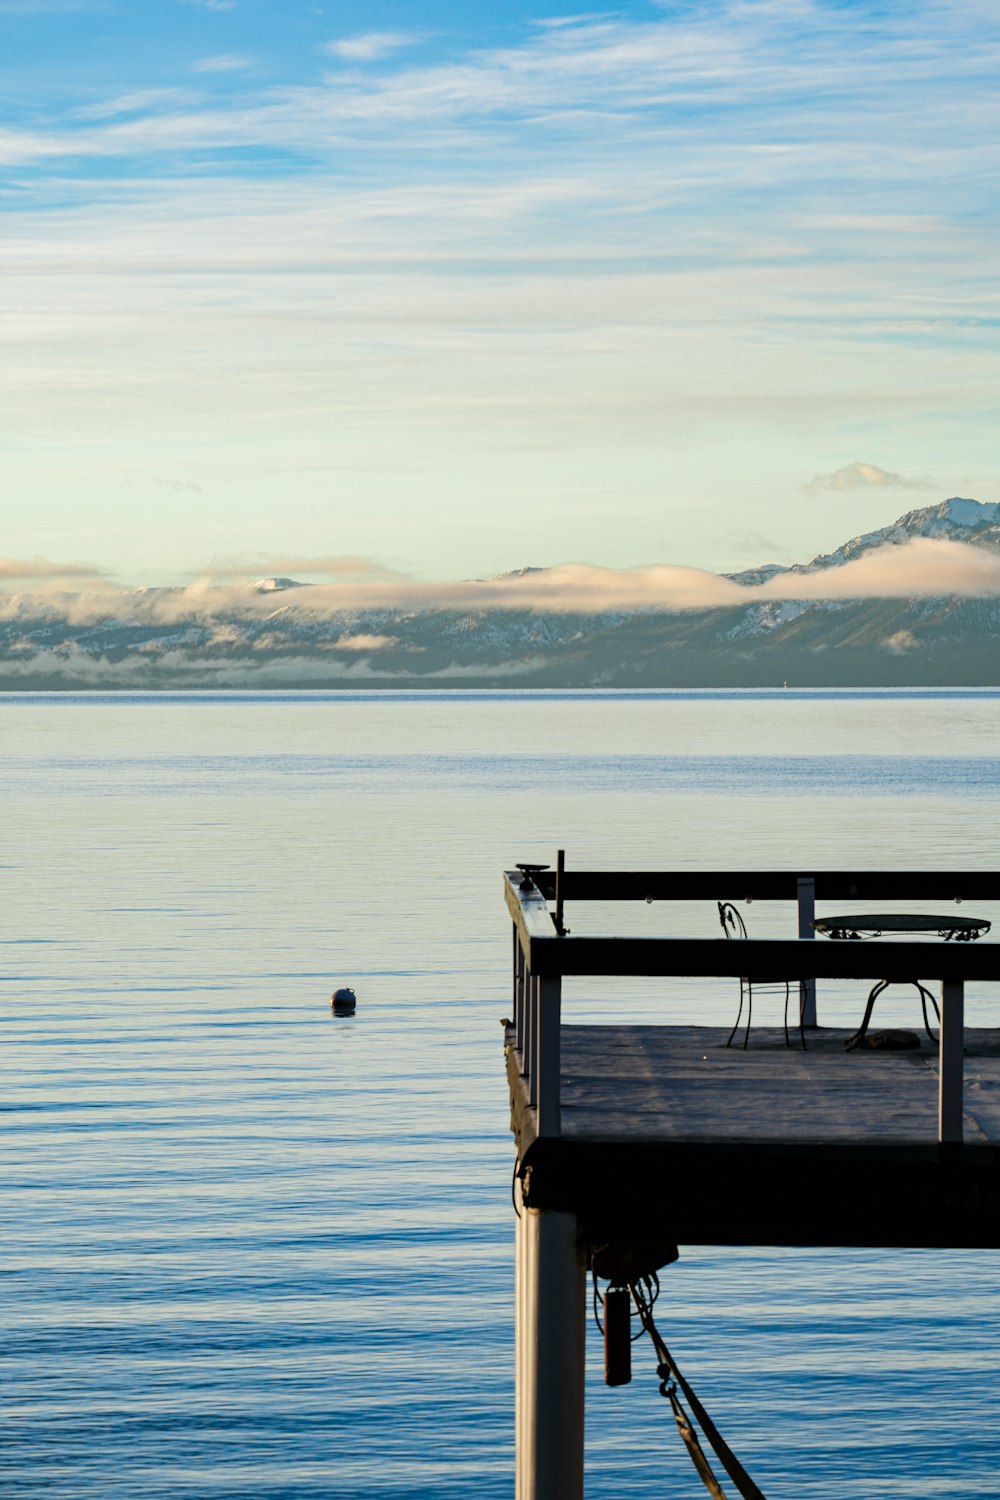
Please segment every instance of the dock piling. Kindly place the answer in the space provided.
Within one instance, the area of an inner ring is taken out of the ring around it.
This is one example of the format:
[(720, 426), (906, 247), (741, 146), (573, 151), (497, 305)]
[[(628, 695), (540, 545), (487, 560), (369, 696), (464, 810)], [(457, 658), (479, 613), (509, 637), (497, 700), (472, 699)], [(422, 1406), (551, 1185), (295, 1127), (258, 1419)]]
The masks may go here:
[(584, 1388), (586, 1289), (585, 1253), (574, 1214), (523, 1207), (518, 1183), (519, 1216), (516, 1223), (516, 1500), (584, 1500)]

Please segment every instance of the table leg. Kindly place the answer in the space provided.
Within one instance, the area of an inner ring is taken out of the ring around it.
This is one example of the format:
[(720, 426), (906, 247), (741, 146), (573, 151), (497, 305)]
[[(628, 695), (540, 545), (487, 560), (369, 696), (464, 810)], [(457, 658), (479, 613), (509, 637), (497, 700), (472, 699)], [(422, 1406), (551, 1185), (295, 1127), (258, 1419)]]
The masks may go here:
[[(861, 1026), (845, 1043), (846, 1050), (853, 1050), (857, 1048), (865, 1036), (869, 1025), (875, 1001), (891, 982), (883, 979), (877, 982), (870, 992)], [(930, 1028), (927, 1007), (927, 1001), (929, 1000), (937, 1019), (940, 1023), (940, 1012), (934, 996), (918, 981), (910, 981), (920, 994), (925, 1031), (929, 1039), (933, 1042), (937, 1040)]]
[(937, 1020), (940, 1025), (940, 1012), (934, 995), (919, 982), (914, 980), (915, 987), (920, 991), (925, 1031), (928, 1037), (932, 1042), (937, 1040), (934, 1036), (930, 1028), (927, 1009), (927, 1000), (929, 999)]
[(871, 1018), (875, 1001), (889, 984), (888, 980), (882, 979), (873, 986), (869, 995), (861, 1026), (845, 1043), (846, 1050), (853, 1050), (858, 1047), (865, 1035)]

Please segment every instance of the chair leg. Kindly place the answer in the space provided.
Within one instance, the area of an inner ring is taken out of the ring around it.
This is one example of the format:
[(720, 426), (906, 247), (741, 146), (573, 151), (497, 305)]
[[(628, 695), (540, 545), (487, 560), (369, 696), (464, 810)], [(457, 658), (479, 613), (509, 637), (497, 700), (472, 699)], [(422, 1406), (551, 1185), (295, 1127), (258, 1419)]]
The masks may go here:
[(743, 1004), (743, 985), (741, 980), (740, 987), (740, 998), (739, 1009), (735, 1024), (727, 1040), (726, 1047), (730, 1046), (739, 1027), (742, 1014)]
[[(804, 981), (799, 981), (798, 1029), (802, 1050), (807, 1050), (804, 1032), (804, 1022), (805, 988)], [(784, 1016), (785, 1045), (790, 1049), (790, 1040), (788, 1022), (788, 1013), (790, 1001), (790, 981), (786, 981), (786, 996)]]
[(790, 1049), (790, 1042), (788, 1026), (788, 1012), (790, 1000), (790, 981), (785, 981), (786, 996), (784, 1010), (784, 1027), (785, 1047)]

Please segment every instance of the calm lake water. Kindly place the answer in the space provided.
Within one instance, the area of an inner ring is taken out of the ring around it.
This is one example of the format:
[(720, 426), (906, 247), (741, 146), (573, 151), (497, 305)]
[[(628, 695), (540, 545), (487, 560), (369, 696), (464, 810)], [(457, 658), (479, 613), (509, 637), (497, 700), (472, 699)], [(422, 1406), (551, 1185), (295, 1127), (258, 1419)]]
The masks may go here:
[[(2, 1364), (6, 1389), (0, 1491), (15, 1497), (259, 1497), (265, 1500), (513, 1495), (513, 1164), (499, 1021), (509, 1010), (509, 930), (499, 873), (518, 860), (551, 860), (560, 844), (575, 867), (998, 867), (1000, 700), (995, 693), (790, 693), (389, 695), (2, 696), (0, 705), (4, 787), (2, 999), (5, 1041)], [(956, 1500), (1000, 1495), (1000, 1254), (969, 1253), (685, 1249), (664, 1277), (660, 1324), (688, 1377), (770, 1500)], [(703, 1494), (657, 1389), (652, 1351), (637, 1345), (633, 1386), (605, 1389), (596, 1330), (590, 1332), (588, 1500)], [(733, 996), (713, 991), (665, 998), (649, 984), (571, 989), (568, 1019), (732, 1019)], [(643, 908), (616, 917), (623, 929), (716, 933), (715, 910)], [(361, 1002), (354, 1020), (332, 1020), (328, 996), (337, 983), (353, 983)], [(859, 995), (834, 989), (820, 996), (821, 1019), (855, 1018)], [(754, 905), (752, 930), (786, 932), (791, 915)], [(987, 995), (972, 996), (972, 1019), (994, 1013)]]

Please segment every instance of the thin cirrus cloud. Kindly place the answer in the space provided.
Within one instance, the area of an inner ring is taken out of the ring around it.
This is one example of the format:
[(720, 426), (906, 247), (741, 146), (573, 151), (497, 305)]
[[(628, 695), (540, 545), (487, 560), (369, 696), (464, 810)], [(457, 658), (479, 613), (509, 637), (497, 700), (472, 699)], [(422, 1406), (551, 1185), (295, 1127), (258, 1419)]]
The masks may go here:
[[(337, 126), (365, 127), (371, 132), (409, 120), (415, 127), (453, 121), (465, 146), (470, 127), (491, 131), (491, 111), (521, 113), (534, 131), (565, 117), (574, 137), (586, 139), (587, 123), (598, 132), (588, 148), (599, 155), (613, 139), (631, 140), (638, 151), (632, 173), (638, 195), (649, 197), (648, 155), (670, 138), (678, 192), (702, 196), (738, 168), (741, 180), (772, 198), (776, 189), (806, 178), (813, 187), (821, 168), (833, 183), (875, 171), (861, 105), (870, 95), (885, 99), (886, 114), (907, 114), (906, 89), (920, 87), (922, 112), (943, 127), (947, 119), (955, 149), (961, 149), (952, 107), (955, 87), (976, 87), (957, 16), (936, 57), (933, 80), (920, 69), (904, 24), (876, 31), (861, 55), (815, 12), (796, 7), (709, 6), (703, 16), (646, 22), (582, 17), (539, 28), (517, 46), (471, 50), (458, 62), (442, 59), (339, 81), (336, 90), (303, 82), (276, 84), (265, 93), (193, 110), (183, 129), (84, 136), (56, 129), (5, 136), (7, 154), (22, 161), (66, 154), (109, 156), (200, 147), (207, 133), (217, 145), (302, 145), (318, 150)], [(410, 32), (385, 30), (332, 39), (322, 49), (330, 56), (363, 64), (390, 58), (421, 40)], [(743, 143), (734, 159), (731, 136), (716, 134), (711, 121), (713, 110), (744, 112)], [(682, 106), (692, 121), (681, 142), (660, 117), (667, 98)], [(802, 98), (832, 94), (843, 101), (835, 116), (805, 111)], [(881, 176), (917, 171), (921, 157), (912, 145), (896, 167), (879, 166)], [(787, 124), (780, 144), (772, 140), (772, 109), (780, 108)], [(200, 66), (237, 59), (238, 54), (222, 54)], [(783, 66), (774, 67), (774, 49), (780, 41)]]
[[(178, 7), (172, 58), (152, 68), (125, 48), (84, 94), (61, 83), (0, 133), (0, 159), (21, 166), (6, 252), (19, 270), (5, 327), (15, 428), (31, 443), (6, 489), (32, 469), (56, 417), (70, 475), (128, 427), (156, 465), (199, 463), (214, 539), (247, 536), (262, 550), (328, 545), (305, 512), (319, 497), (300, 474), (365, 475), (396, 561), (427, 578), (501, 566), (501, 556), (478, 555), (484, 517), (503, 509), (547, 557), (561, 556), (567, 534), (580, 555), (606, 557), (613, 508), (615, 559), (647, 556), (645, 536), (677, 537), (678, 555), (724, 564), (723, 551), (706, 556), (705, 529), (724, 537), (723, 503), (769, 535), (780, 531), (799, 486), (825, 464), (814, 447), (847, 457), (864, 430), (864, 453), (951, 466), (996, 482), (983, 372), (995, 366), (996, 174), (989, 172), (997, 26), (982, 1), (918, 0), (910, 7), (789, 0), (708, 0), (704, 5), (638, 5), (596, 15), (469, 21), (436, 35), (412, 6), (367, 19), (319, 16), (304, 45), (273, 47), (267, 34)], [(861, 461), (815, 479), (812, 494), (884, 500), (923, 482)], [(72, 535), (73, 483), (61, 479), (48, 532), (21, 530), (20, 548), (45, 550), (47, 535)], [(244, 43), (259, 55), (259, 69), (215, 80), (191, 72), (192, 59), (233, 56)], [(210, 550), (183, 511), (161, 577)], [(86, 500), (126, 535), (131, 502), (92, 478)], [(816, 505), (798, 504), (783, 556), (811, 556)], [(380, 546), (371, 526), (353, 523), (336, 541), (359, 552)], [(181, 78), (191, 94), (140, 92)], [(272, 518), (241, 533), (244, 514)]]
[(243, 71), (254, 66), (255, 59), (249, 55), (234, 53), (226, 53), (202, 58), (192, 63), (192, 71), (209, 74), (227, 73)]
[(0, 559), (0, 582), (31, 582), (47, 580), (97, 580), (109, 577), (106, 570), (89, 564), (77, 563), (58, 563), (39, 556), (29, 559)]
[(403, 575), (373, 559), (351, 554), (313, 557), (291, 556), (266, 557), (256, 562), (214, 565), (202, 570), (196, 575), (199, 579), (218, 580), (250, 580), (268, 577), (296, 575), (353, 580), (378, 580), (401, 579)]
[(816, 476), (805, 488), (808, 494), (830, 494), (871, 490), (901, 490), (926, 491), (936, 488), (934, 481), (926, 478), (909, 478), (899, 473), (887, 470), (868, 462), (856, 461), (829, 474)]
[(154, 486), (175, 493), (186, 493), (199, 494), (203, 492), (201, 486), (191, 480), (162, 478), (154, 478), (152, 482)]
[[(537, 29), (516, 46), (472, 49), (459, 61), (443, 59), (338, 81), (337, 90), (293, 79), (236, 102), (217, 102), (191, 114), (185, 135), (125, 134), (85, 137), (58, 130), (27, 132), (6, 147), (28, 159), (76, 152), (100, 156), (201, 146), (205, 134), (231, 145), (308, 145), (319, 151), (337, 124), (440, 124), (450, 117), (464, 136), (474, 121), (489, 132), (491, 111), (522, 113), (534, 131), (564, 116), (577, 138), (594, 128), (591, 151), (603, 151), (615, 135), (643, 147), (631, 175), (648, 198), (649, 180), (643, 165), (651, 148), (670, 140), (678, 185), (685, 196), (710, 189), (738, 167), (741, 180), (771, 198), (781, 183), (805, 177), (814, 188), (820, 169), (832, 182), (914, 174), (925, 158), (911, 142), (905, 156), (871, 159), (870, 116), (859, 107), (872, 97), (883, 100), (887, 122), (908, 114), (906, 90), (917, 88), (930, 133), (947, 123), (955, 151), (964, 145), (952, 107), (956, 87), (975, 91), (978, 76), (957, 9), (935, 55), (933, 75), (929, 75), (904, 21), (874, 30), (863, 52), (847, 45), (848, 36), (811, 7), (713, 5), (704, 14), (641, 22), (614, 17), (568, 17)], [(322, 46), (328, 56), (359, 63), (382, 61), (413, 46), (421, 39), (411, 32), (384, 30), (333, 39)], [(742, 144), (735, 157), (730, 129), (713, 128), (714, 109), (728, 121), (734, 108), (743, 111)], [(194, 64), (206, 71), (245, 66), (243, 55), (223, 53)], [(668, 98), (691, 118), (681, 139), (662, 116)], [(839, 100), (837, 111), (809, 112), (801, 101), (814, 95)], [(785, 124), (780, 143), (773, 140), (773, 109), (781, 109)], [(942, 172), (944, 158), (928, 154), (926, 168)], [(774, 66), (775, 47), (780, 45), (782, 67)]]
[(188, 107), (197, 102), (197, 96), (190, 89), (173, 87), (139, 89), (80, 107), (76, 112), (80, 119), (100, 121), (126, 115), (140, 114), (181, 107)]
[(416, 39), (412, 34), (397, 32), (371, 32), (328, 42), (324, 49), (329, 55), (350, 61), (365, 62), (379, 61), (415, 44)]

